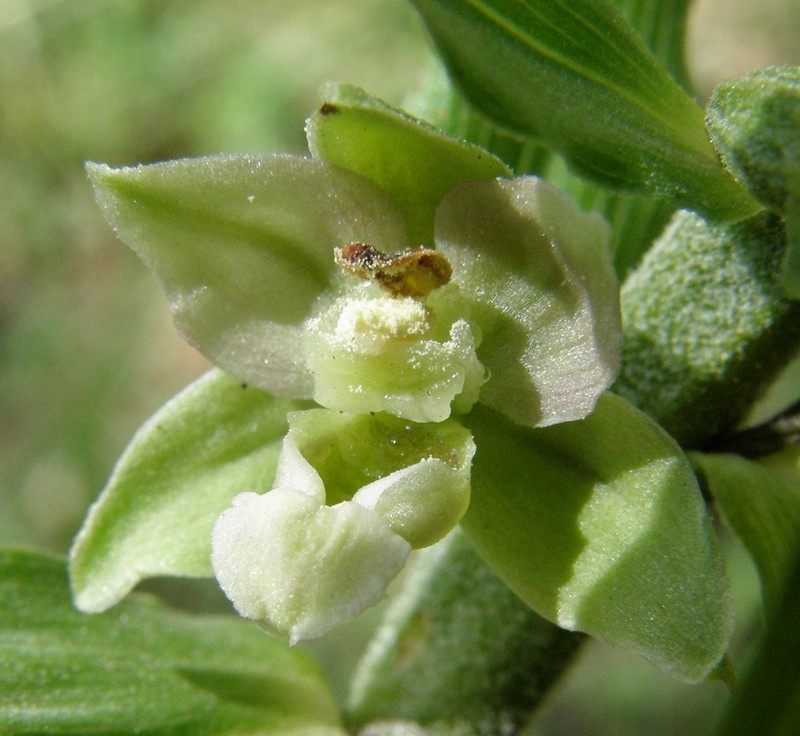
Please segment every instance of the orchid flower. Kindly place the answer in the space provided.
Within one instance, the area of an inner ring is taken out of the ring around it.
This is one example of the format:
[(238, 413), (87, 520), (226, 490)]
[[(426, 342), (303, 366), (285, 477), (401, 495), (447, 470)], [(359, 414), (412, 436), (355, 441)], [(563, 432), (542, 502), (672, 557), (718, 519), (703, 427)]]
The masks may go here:
[(626, 617), (619, 589), (594, 601), (598, 583), (612, 578), (624, 550), (639, 547), (634, 578), (641, 581), (666, 546), (677, 553), (676, 577), (654, 581), (660, 601), (667, 586), (674, 601), (671, 631), (698, 606), (717, 606), (723, 581), (692, 472), (675, 443), (644, 415), (607, 391), (618, 373), (620, 345), (619, 291), (612, 266), (610, 229), (599, 215), (584, 212), (565, 194), (534, 176), (517, 177), (493, 155), (345, 87), (308, 120), (310, 156), (226, 155), (117, 169), (91, 163), (87, 168), (107, 220), (161, 281), (180, 332), (219, 368), (169, 403), (137, 436), (83, 527), (72, 552), (71, 573), (78, 607), (100, 611), (117, 601), (143, 577), (157, 574), (214, 575), (239, 612), (296, 641), (319, 635), (381, 600), (411, 551), (434, 544), (461, 523), (477, 550), (522, 599), (549, 619), (629, 646), (692, 678), (719, 658), (728, 614), (716, 609), (705, 649), (688, 640), (666, 655), (652, 617)]

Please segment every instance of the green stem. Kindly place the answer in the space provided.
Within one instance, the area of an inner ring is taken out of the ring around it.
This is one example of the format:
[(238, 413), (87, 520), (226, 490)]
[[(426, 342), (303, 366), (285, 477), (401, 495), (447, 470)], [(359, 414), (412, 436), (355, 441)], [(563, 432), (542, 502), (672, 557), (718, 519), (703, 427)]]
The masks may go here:
[(723, 436), (709, 448), (713, 453), (734, 453), (753, 459), (766, 456), (800, 443), (800, 400), (778, 415), (759, 425)]

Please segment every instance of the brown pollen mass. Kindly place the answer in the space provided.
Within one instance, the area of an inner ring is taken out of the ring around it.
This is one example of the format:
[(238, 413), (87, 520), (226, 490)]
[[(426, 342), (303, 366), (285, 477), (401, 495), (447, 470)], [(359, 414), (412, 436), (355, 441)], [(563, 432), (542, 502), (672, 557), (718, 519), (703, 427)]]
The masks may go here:
[(422, 246), (404, 251), (386, 254), (371, 245), (363, 243), (351, 243), (340, 248), (334, 249), (334, 257), (337, 264), (342, 270), (365, 280), (373, 281), (394, 296), (406, 296), (421, 298), (450, 281), (452, 274), (452, 268), (446, 257), (440, 253)]

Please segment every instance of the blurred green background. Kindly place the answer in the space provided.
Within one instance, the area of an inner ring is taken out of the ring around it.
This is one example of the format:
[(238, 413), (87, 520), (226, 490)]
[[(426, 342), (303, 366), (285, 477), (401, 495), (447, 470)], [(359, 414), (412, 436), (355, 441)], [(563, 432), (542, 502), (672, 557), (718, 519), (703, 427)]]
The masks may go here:
[[(121, 165), (218, 152), (304, 151), (303, 120), (318, 105), (320, 85), (329, 80), (353, 83), (395, 104), (418, 84), (432, 57), (421, 25), (405, 0), (228, 0), (0, 0), (0, 389), (0, 546), (19, 545), (65, 553), (87, 507), (106, 480), (114, 461), (138, 424), (208, 365), (180, 340), (168, 317), (165, 299), (139, 262), (116, 239), (97, 211), (82, 168), (86, 159)], [(725, 701), (725, 688), (719, 683), (692, 689), (674, 685), (651, 669), (598, 645), (589, 648), (535, 726), (536, 734), (705, 734)], [(700, 0), (691, 18), (690, 61), (699, 96), (706, 96), (719, 81), (770, 63), (800, 63), (800, 2), (796, 0)], [(752, 611), (756, 583), (746, 561), (734, 550), (735, 569), (741, 569), (742, 608)]]

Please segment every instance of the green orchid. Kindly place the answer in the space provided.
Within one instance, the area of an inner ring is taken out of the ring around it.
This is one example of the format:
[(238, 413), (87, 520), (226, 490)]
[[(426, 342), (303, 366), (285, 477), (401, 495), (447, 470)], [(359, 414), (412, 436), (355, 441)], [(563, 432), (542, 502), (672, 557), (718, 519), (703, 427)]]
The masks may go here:
[[(336, 264), (334, 250), (350, 243), (367, 243), (387, 254), (432, 244), (417, 226), (413, 242), (404, 209), (375, 181), (324, 160), (284, 156), (229, 156), (204, 158), (116, 170), (92, 164), (88, 168), (102, 208), (118, 232), (156, 274), (167, 293), (178, 326), (190, 342), (225, 372), (276, 396), (313, 399), (330, 409), (355, 412), (384, 411), (415, 421), (442, 421), (453, 408), (468, 410), (477, 399), (530, 427), (584, 418), (618, 373), (620, 339), (618, 291), (612, 267), (608, 227), (598, 215), (582, 213), (572, 200), (538, 178), (496, 179), (506, 168), (486, 152), (414, 124), (429, 148), (418, 155), (436, 156), (438, 147), (453, 148), (463, 159), (461, 168), (424, 202), (432, 216), (424, 228), (452, 267), (451, 281), (421, 299), (386, 295), (379, 286), (345, 274)], [(414, 160), (413, 153), (397, 152), (423, 178), (441, 162)], [(309, 128), (313, 151), (320, 148), (324, 129)], [(407, 205), (415, 215), (422, 206), (412, 199)]]
[[(688, 679), (703, 678), (723, 653), (730, 628), (721, 567), (691, 468), (673, 441), (648, 418), (606, 391), (618, 374), (620, 346), (619, 300), (608, 225), (535, 176), (515, 177), (496, 157), (351, 89), (342, 89), (308, 120), (310, 156), (217, 156), (121, 169), (88, 165), (98, 201), (115, 230), (155, 273), (167, 294), (177, 326), (218, 368), (163, 408), (135, 439), (85, 524), (72, 551), (71, 573), (77, 606), (87, 611), (104, 610), (144, 577), (158, 574), (215, 575), (238, 611), (295, 641), (319, 635), (379, 601), (412, 550), (435, 544), (460, 523), (480, 554), (525, 602), (552, 621), (624, 644)], [(646, 600), (671, 599), (660, 615), (627, 615), (640, 582), (649, 587)], [(699, 634), (683, 637), (674, 633), (698, 614), (706, 618)], [(675, 558), (655, 580), (649, 571)]]

